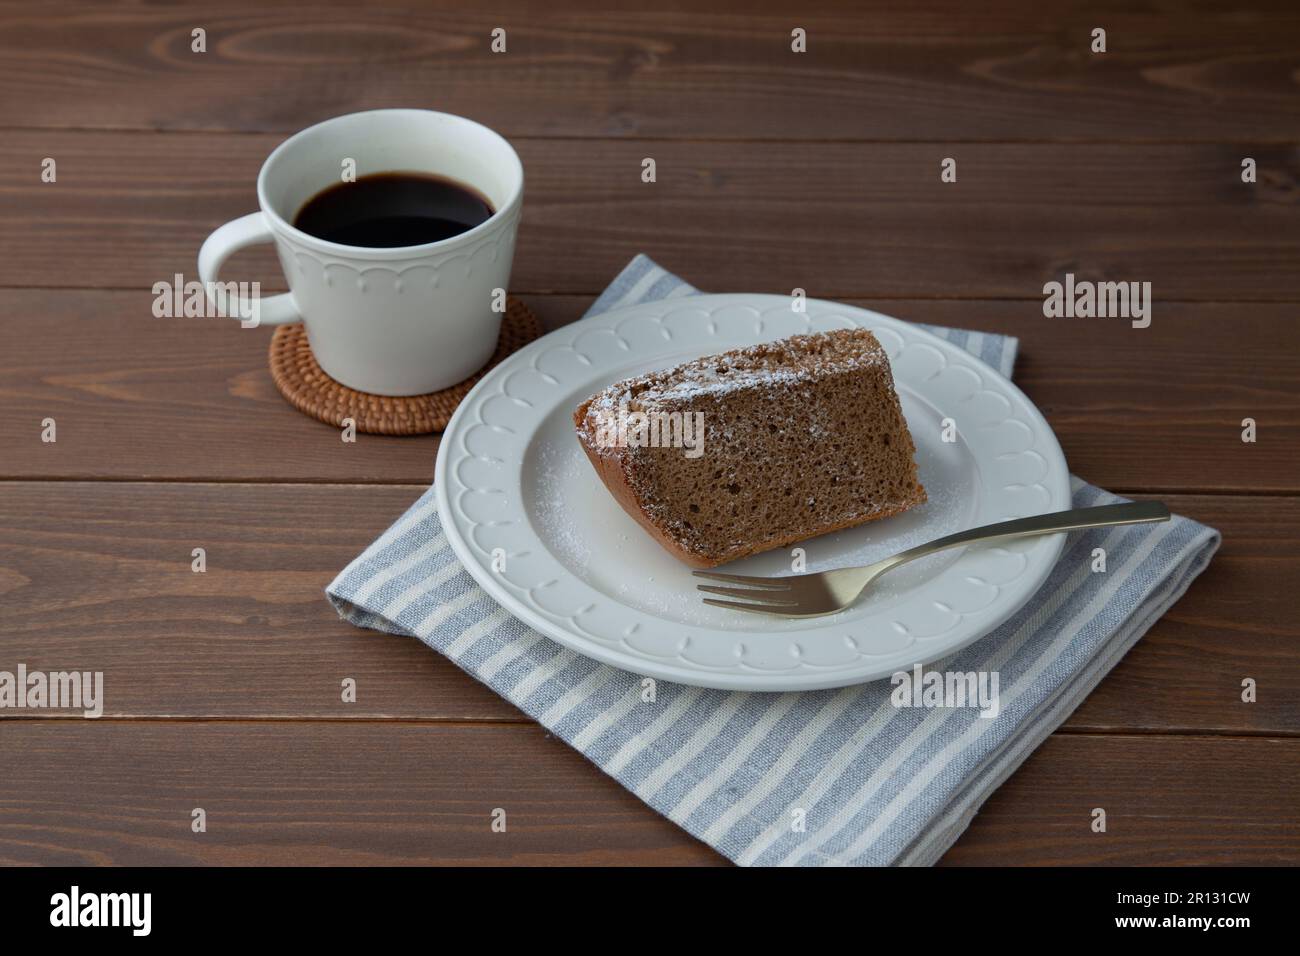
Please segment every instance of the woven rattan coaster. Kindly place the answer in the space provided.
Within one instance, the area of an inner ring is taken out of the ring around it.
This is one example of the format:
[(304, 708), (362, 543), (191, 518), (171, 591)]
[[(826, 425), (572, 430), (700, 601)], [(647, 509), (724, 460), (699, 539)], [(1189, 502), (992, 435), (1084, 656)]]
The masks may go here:
[(520, 301), (510, 297), (503, 320), (496, 351), (485, 367), (465, 381), (440, 391), (421, 395), (396, 397), (375, 395), (354, 390), (335, 381), (321, 369), (311, 351), (304, 326), (300, 323), (277, 327), (269, 349), (270, 368), (275, 385), (288, 402), (304, 414), (341, 428), (346, 418), (353, 418), (358, 431), (371, 434), (402, 435), (426, 434), (443, 430), (461, 400), (485, 373), (510, 354), (540, 336), (542, 329), (536, 316)]

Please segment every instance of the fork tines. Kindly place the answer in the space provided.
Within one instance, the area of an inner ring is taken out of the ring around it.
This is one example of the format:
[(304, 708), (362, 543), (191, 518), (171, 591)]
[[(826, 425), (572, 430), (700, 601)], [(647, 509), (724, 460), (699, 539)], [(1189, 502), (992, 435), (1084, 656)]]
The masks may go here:
[(698, 577), (725, 582), (744, 585), (740, 587), (728, 587), (706, 584), (697, 585), (698, 591), (734, 598), (744, 599), (745, 603), (703, 598), (704, 604), (736, 610), (757, 611), (790, 615), (799, 614), (799, 602), (795, 600), (790, 584), (779, 579), (727, 574), (697, 570), (692, 573)]

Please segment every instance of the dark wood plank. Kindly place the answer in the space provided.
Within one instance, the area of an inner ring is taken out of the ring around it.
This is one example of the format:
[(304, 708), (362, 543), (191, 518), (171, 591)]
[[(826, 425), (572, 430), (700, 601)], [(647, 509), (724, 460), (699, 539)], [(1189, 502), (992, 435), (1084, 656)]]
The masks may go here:
[[(1300, 732), (1300, 629), (1294, 583), (1300, 575), (1300, 499), (1161, 496), (1172, 509), (1221, 530), (1224, 542), (1211, 564), (1193, 584), (1187, 593), (1110, 673), (1065, 724), (1069, 729), (1116, 730), (1228, 730), (1239, 733)], [(1256, 703), (1242, 702), (1243, 679), (1255, 679), (1259, 697)]]
[[(0, 734), (0, 759), (24, 772), (0, 776), (0, 862), (7, 864), (539, 864), (705, 865), (725, 863), (720, 856), (654, 813), (575, 752), (533, 727), (397, 724), (26, 721)], [(1300, 838), (1294, 794), (1300, 782), (1300, 741), (1251, 738), (1169, 737), (1098, 737), (1056, 734), (994, 795), (944, 862), (954, 864), (1257, 864), (1300, 863)], [(1091, 833), (1091, 810), (1100, 805), (1108, 811), (1108, 833)], [(207, 833), (191, 833), (191, 812), (198, 806), (207, 812)], [(491, 832), (491, 813), (506, 810), (506, 833)]]
[[(863, 139), (1232, 138), (1295, 139), (1300, 133), (1300, 100), (1294, 80), (1300, 19), (1294, 4), (1276, 0), (1224, 7), (1188, 0), (1136, 7), (1020, 1), (987, 6), (944, 0), (813, 5), (760, 0), (727, 10), (676, 0), (647, 6), (630, 0), (591, 5), (500, 0), (488, 11), (470, 10), (453, 0), (283, 5), (238, 0), (216, 8), (199, 2), (158, 5), (71, 3), (40, 7), (9, 1), (0, 12), (0, 78), (13, 94), (0, 104), (0, 125), (289, 131), (333, 114), (396, 104), (433, 107), (475, 116), (511, 134), (587, 136), (613, 135)], [(799, 25), (809, 33), (807, 54), (791, 53), (789, 32)], [(490, 32), (499, 25), (508, 31), (508, 53), (490, 53)], [(1107, 28), (1109, 53), (1090, 53), (1091, 30)], [(200, 25), (208, 31), (207, 53), (191, 52), (191, 31)]]
[[(337, 430), (296, 413), (276, 392), (267, 369), (268, 329), (245, 330), (223, 319), (153, 319), (145, 291), (0, 290), (0, 319), (10, 346), (0, 357), (0, 396), (7, 413), (0, 417), (0, 477), (227, 478), (244, 480), (430, 482), (437, 436), (404, 439), (362, 436), (356, 444), (343, 444)], [(1051, 421), (1074, 472), (1112, 490), (1300, 492), (1300, 328), (1291, 305), (1168, 303), (1144, 331), (1107, 320), (1045, 319), (1038, 303), (1029, 301), (851, 300), (909, 320), (1017, 335), (1022, 345), (1015, 378)], [(525, 296), (547, 325), (554, 328), (581, 315), (592, 297)], [(1258, 421), (1258, 442), (1241, 443), (1241, 421), (1248, 416)], [(41, 420), (55, 418), (59, 441), (40, 442)]]
[[(367, 718), (524, 719), (521, 713), (416, 640), (359, 630), (337, 618), (322, 589), (422, 493), (421, 487), (206, 485), (191, 484), (0, 484), (0, 595), (5, 611), (0, 643), (0, 670), (26, 663), (30, 669), (103, 671), (109, 715)], [(196, 574), (190, 566), (194, 547), (205, 548), (207, 571)], [(341, 681), (356, 680), (357, 702), (342, 702)], [(27, 717), (26, 711), (2, 710), (3, 717)]]
[[(416, 641), (353, 628), (338, 619), (321, 594), (326, 584), (417, 497), (420, 489), (408, 487), (100, 483), (11, 483), (0, 486), (0, 582), (5, 610), (0, 661), (44, 671), (71, 669), (103, 672), (109, 716), (524, 720), (522, 714)], [(1074, 729), (1300, 734), (1300, 637), (1291, 582), (1300, 577), (1300, 500), (1259, 497), (1170, 497), (1171, 507), (1222, 529), (1226, 544), (1208, 571), (1068, 721)], [(1239, 696), (1244, 676), (1257, 680), (1259, 703), (1243, 704)], [(357, 680), (358, 702), (343, 704), (339, 684), (347, 676)], [(207, 549), (207, 572), (191, 571), (192, 548)], [(7, 709), (0, 718), (32, 715)]]
[[(1081, 279), (1151, 282), (1157, 322), (1173, 300), (1300, 301), (1300, 230), (1295, 229), (1300, 160), (1290, 147), (1248, 145), (902, 144), (631, 142), (520, 140), (528, 181), (512, 291), (597, 293), (633, 254), (645, 251), (712, 290), (782, 292), (798, 287), (821, 297), (855, 296), (1043, 299), (1043, 285), (1071, 272)], [(5, 196), (8, 227), (0, 241), (0, 286), (133, 288), (149, 304), (153, 283), (193, 274), (199, 244), (220, 223), (254, 210), (256, 170), (281, 137), (260, 135), (18, 131), (0, 137), (0, 190)], [(283, 286), (273, 253), (268, 245), (233, 260), (227, 276)], [(1239, 181), (1243, 154), (1259, 161), (1261, 181), (1250, 186)], [(958, 183), (940, 182), (940, 161), (958, 159)], [(42, 158), (58, 161), (58, 182), (40, 182)], [(657, 182), (640, 181), (642, 159), (656, 159)]]
[[(27, 721), (11, 724), (0, 738), (0, 764), (23, 767), (23, 773), (0, 775), (0, 863), (186, 865), (624, 864), (717, 865), (726, 861), (655, 813), (576, 753), (535, 726), (423, 726), (407, 724), (104, 722)], [(191, 833), (192, 809), (206, 810), (207, 833)], [(506, 833), (492, 832), (492, 814), (497, 807), (506, 810)]]
[[(1053, 734), (986, 803), (970, 827), (941, 862), (946, 865), (1222, 865), (1294, 865), (1300, 861), (1300, 831), (1295, 794), (1300, 781), (1300, 740), (1199, 737), (1114, 737)], [(1107, 833), (1091, 832), (1092, 811), (1099, 806), (1107, 811)]]

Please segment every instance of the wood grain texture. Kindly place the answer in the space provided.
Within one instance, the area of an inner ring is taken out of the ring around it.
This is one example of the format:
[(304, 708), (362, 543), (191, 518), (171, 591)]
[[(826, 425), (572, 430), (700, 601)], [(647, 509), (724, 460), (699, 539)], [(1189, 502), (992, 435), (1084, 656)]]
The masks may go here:
[[(0, 83), (12, 94), (0, 102), (0, 124), (14, 126), (289, 131), (341, 112), (395, 105), (430, 107), (471, 115), (511, 135), (865, 139), (1105, 139), (1298, 138), (1300, 101), (1295, 81), (1300, 13), (1284, 0), (1224, 6), (1189, 0), (1137, 6), (1025, 0), (976, 5), (955, 1), (800, 4), (763, 0), (742, 5), (672, 0), (648, 6), (628, 0), (599, 4), (497, 0), (489, 13), (451, 0), (314, 4), (184, 3), (161, 5), (66, 3), (33, 8), (11, 0), (0, 7)], [(789, 35), (796, 25), (808, 30), (808, 53), (792, 54)], [(490, 53), (490, 33), (496, 27), (507, 29), (507, 53)], [(1108, 53), (1090, 53), (1091, 30), (1108, 29)], [(207, 30), (207, 53), (193, 53), (191, 33), (197, 26)]]
[[(25, 771), (0, 777), (0, 863), (186, 865), (623, 864), (722, 864), (724, 859), (652, 811), (576, 753), (535, 726), (445, 726), (312, 723), (40, 722), (9, 724), (0, 739), (0, 762)], [(191, 833), (192, 809), (207, 811), (207, 833)], [(507, 833), (492, 833), (492, 811), (505, 809)]]
[[(599, 293), (630, 257), (642, 251), (714, 290), (790, 293), (797, 286), (814, 295), (1043, 299), (1043, 285), (1072, 272), (1078, 279), (1151, 282), (1157, 322), (1173, 300), (1300, 301), (1300, 230), (1296, 229), (1300, 155), (1293, 147), (1249, 145), (879, 144), (571, 141), (536, 139), (516, 142), (528, 176), (511, 292)], [(217, 225), (254, 210), (256, 171), (281, 136), (258, 135), (16, 131), (0, 138), (0, 191), (5, 197), (8, 227), (0, 238), (0, 286), (131, 288), (150, 304), (154, 282), (193, 277), (198, 247)], [(224, 276), (283, 287), (280, 270), (269, 245), (233, 258)], [(1239, 179), (1245, 154), (1259, 162), (1260, 182), (1247, 185)], [(957, 159), (958, 182), (940, 182), (940, 163), (945, 156)], [(58, 182), (44, 184), (39, 176), (45, 156), (57, 160)], [(655, 158), (657, 182), (641, 182), (642, 159)]]
[[(104, 671), (108, 714), (129, 716), (422, 717), (433, 719), (524, 719), (518, 711), (417, 641), (357, 629), (339, 619), (325, 599), (323, 588), (422, 493), (420, 488), (347, 486), (330, 489), (286, 486), (75, 484), (1, 485), (4, 545), (0, 547), (0, 589), (5, 608), (0, 640), (0, 669), (12, 669), (21, 660), (31, 669)], [(347, 677), (357, 681), (357, 704), (343, 704), (340, 683)], [(192, 549), (205, 548), (207, 572), (192, 572)], [(4, 717), (37, 716), (29, 712), (3, 710)]]
[[(940, 862), (946, 865), (1222, 865), (1294, 865), (1300, 861), (1300, 839), (1297, 835), (1295, 793), (1300, 781), (1299, 740), (1152, 736), (1122, 738), (1055, 734), (988, 800), (966, 833)], [(1107, 833), (1091, 833), (1092, 811), (1099, 806), (1107, 812)]]
[[(266, 363), (270, 329), (245, 329), (222, 319), (153, 319), (148, 293), (62, 290), (0, 290), (0, 321), (11, 347), (0, 353), (0, 448), (0, 477), (158, 478), (430, 483), (438, 439), (361, 436), (356, 444), (343, 444), (337, 430), (298, 414), (276, 392)], [(1053, 425), (1073, 472), (1111, 490), (1300, 492), (1300, 329), (1293, 306), (1270, 304), (1168, 304), (1144, 331), (1105, 319), (1045, 319), (1037, 301), (849, 300), (908, 320), (1016, 335), (1021, 343), (1015, 379)], [(576, 319), (589, 306), (591, 296), (525, 296), (548, 329)], [(1241, 421), (1248, 416), (1258, 421), (1258, 442), (1241, 442)], [(50, 416), (57, 421), (58, 442), (41, 443), (41, 421)]]
[[(104, 672), (107, 715), (130, 717), (307, 717), (333, 719), (524, 720), (520, 713), (417, 641), (354, 628), (338, 619), (321, 593), (329, 581), (413, 501), (422, 489), (405, 487), (96, 483), (8, 483), (0, 503), (0, 581), (6, 613), (0, 636), (0, 661), (44, 671), (71, 669)], [(1300, 577), (1300, 498), (1167, 497), (1173, 509), (1221, 529), (1226, 541), (1214, 563), (1066, 724), (1070, 729), (1300, 734), (1300, 640), (1289, 583)], [(1241, 703), (1241, 680), (1248, 676), (1258, 681), (1259, 702)], [(343, 704), (339, 684), (347, 676), (357, 680), (358, 702)], [(207, 572), (191, 571), (192, 548), (206, 548)], [(0, 718), (54, 716), (6, 709)]]
[[(724, 859), (652, 811), (573, 751), (535, 727), (312, 723), (43, 721), (8, 725), (0, 740), (0, 760), (24, 772), (0, 776), (0, 863), (159, 865), (214, 864), (536, 864), (711, 865)], [(1300, 782), (1300, 741), (1253, 738), (1165, 737), (1100, 737), (1056, 734), (992, 797), (944, 862), (954, 864), (1160, 863), (1281, 864), (1300, 862), (1300, 832), (1294, 826), (1294, 794)], [(1108, 833), (1091, 833), (1091, 810), (1100, 805), (1108, 812)], [(207, 833), (191, 833), (191, 812), (198, 806), (207, 812)], [(491, 813), (498, 807), (506, 811), (507, 832), (491, 832)]]
[[(786, 0), (573, 3), (505, 0), (467, 11), (459, 0), (26, 4), (0, 3), (0, 604), (0, 668), (104, 670), (108, 719), (0, 710), (0, 863), (721, 864), (724, 859), (651, 811), (567, 747), (420, 642), (352, 629), (325, 603), (322, 588), (429, 485), (438, 438), (340, 441), (338, 431), (298, 415), (275, 392), (265, 363), (269, 333), (218, 320), (152, 318), (153, 283), (193, 275), (198, 244), (218, 224), (253, 210), (256, 169), (283, 135), (340, 112), (398, 105), (468, 114), (511, 137), (529, 170), (513, 284), (551, 329), (575, 319), (633, 254), (644, 251), (700, 287), (845, 299), (909, 320), (1020, 336), (1016, 380), (1047, 415), (1076, 474), (1116, 491), (1143, 492), (1225, 532), (1211, 568), (988, 803), (945, 864), (1300, 864), (1300, 651), (1294, 583), (1300, 575), (1300, 150), (1300, 7), (1290, 0), (1165, 0), (1138, 6), (1048, 0), (790, 3)], [(1045, 320), (1041, 286), (1070, 272), (1082, 279), (1152, 282), (1153, 327), (1134, 331), (1121, 320)], [(226, 275), (283, 288), (276, 257), (266, 248), (236, 255)], [(792, 27), (808, 29), (809, 53), (790, 52)], [(1107, 54), (1087, 50), (1095, 26), (1108, 30)], [(489, 52), (492, 28), (507, 29), (508, 53)], [(492, 808), (508, 810), (508, 833), (489, 831)], [(958, 160), (958, 182), (939, 182), (942, 158)], [(1107, 808), (1108, 834), (1089, 831), (1095, 806)], [(195, 806), (209, 811), (207, 834), (189, 831)], [(358, 703), (340, 702), (343, 677), (357, 679)], [(1240, 182), (1243, 157), (1258, 161), (1258, 183)], [(39, 441), (44, 417), (57, 419), (58, 443)], [(1258, 704), (1239, 701), (1245, 677), (1258, 681)], [(207, 549), (207, 573), (189, 570), (193, 547)], [(58, 161), (58, 182), (39, 181), (44, 157)], [(1258, 421), (1258, 443), (1239, 441), (1245, 417)], [(643, 158), (657, 160), (657, 183), (640, 183)], [(207, 30), (207, 52), (190, 50), (194, 28)]]

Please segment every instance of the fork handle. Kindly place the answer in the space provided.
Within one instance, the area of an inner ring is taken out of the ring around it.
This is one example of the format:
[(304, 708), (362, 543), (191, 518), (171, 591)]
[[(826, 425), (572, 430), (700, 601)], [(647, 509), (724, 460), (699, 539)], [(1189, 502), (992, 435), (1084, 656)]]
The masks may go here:
[(1089, 528), (1166, 521), (1170, 519), (1169, 509), (1162, 502), (1148, 501), (1082, 508), (1044, 514), (992, 524), (956, 533), (921, 545), (896, 555), (891, 566), (924, 557), (939, 551), (969, 543), (1034, 536)]

